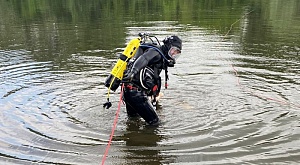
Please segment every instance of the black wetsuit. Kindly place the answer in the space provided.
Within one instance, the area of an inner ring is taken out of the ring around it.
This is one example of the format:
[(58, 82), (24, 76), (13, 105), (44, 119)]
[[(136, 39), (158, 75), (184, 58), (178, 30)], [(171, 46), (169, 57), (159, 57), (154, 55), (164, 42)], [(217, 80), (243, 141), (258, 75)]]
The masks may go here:
[[(159, 75), (164, 67), (164, 61), (161, 55), (157, 50), (153, 48), (149, 48), (136, 58), (130, 65), (127, 72), (130, 72), (134, 70), (138, 73), (134, 75), (134, 76), (131, 82), (124, 83), (125, 88), (124, 91), (124, 95), (123, 99), (126, 104), (127, 113), (129, 117), (135, 117), (139, 116), (143, 118), (148, 124), (153, 125), (158, 124), (159, 120), (158, 116), (151, 102), (148, 98), (148, 96), (153, 95), (158, 95), (161, 85), (161, 79)], [(145, 68), (148, 68), (146, 73)], [(147, 76), (143, 76), (144, 73)]]

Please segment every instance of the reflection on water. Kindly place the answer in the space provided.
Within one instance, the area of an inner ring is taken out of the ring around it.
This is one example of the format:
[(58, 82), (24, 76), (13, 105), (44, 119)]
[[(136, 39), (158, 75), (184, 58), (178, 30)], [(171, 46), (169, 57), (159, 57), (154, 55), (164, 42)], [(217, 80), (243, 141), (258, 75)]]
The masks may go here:
[[(159, 142), (166, 138), (162, 135), (160, 135), (160, 132), (158, 128), (149, 126), (144, 127), (144, 123), (139, 120), (134, 120), (132, 121), (128, 121), (126, 124), (126, 129), (124, 130), (124, 134), (115, 138), (115, 140), (120, 141), (124, 141), (125, 145), (126, 146), (122, 146), (122, 152), (127, 153), (124, 155), (124, 159), (127, 160), (128, 164), (137, 164), (141, 163), (146, 164), (161, 164), (160, 162), (164, 160), (165, 157), (160, 154), (160, 148)], [(147, 158), (147, 160), (144, 159)]]
[[(102, 85), (117, 58), (116, 54), (122, 51), (126, 43), (140, 32), (145, 31), (153, 33), (161, 40), (172, 33), (181, 36), (183, 40), (183, 53), (175, 68), (170, 68), (169, 88), (163, 91), (164, 95), (158, 108), (158, 113), (162, 122), (158, 127), (148, 127), (142, 119), (128, 120), (123, 106), (107, 159), (106, 164), (207, 164), (299, 164), (300, 147), (299, 112), (300, 83), (299, 40), (299, 27), (300, 21), (299, 4), (297, 0), (285, 1), (275, 0), (263, 2), (254, 0), (248, 2), (226, 1), (198, 1), (190, 0), (189, 3), (177, 0), (171, 2), (159, 1), (131, 1), (128, 5), (123, 2), (94, 0), (84, 3), (80, 1), (8, 1), (0, 1), (0, 146), (0, 164), (99, 164), (101, 160), (108, 142), (119, 99), (119, 91), (111, 93), (112, 109), (104, 110), (101, 105), (106, 101), (107, 89)], [(240, 19), (230, 30), (231, 25)]]

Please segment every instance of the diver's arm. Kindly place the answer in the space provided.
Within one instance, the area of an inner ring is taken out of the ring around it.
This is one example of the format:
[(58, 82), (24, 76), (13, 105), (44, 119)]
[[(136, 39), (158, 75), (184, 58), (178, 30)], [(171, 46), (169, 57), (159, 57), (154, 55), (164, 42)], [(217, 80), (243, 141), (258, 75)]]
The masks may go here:
[(133, 66), (128, 74), (125, 75), (122, 80), (123, 80), (123, 82), (127, 81), (131, 81), (133, 79), (134, 75), (136, 75), (141, 69), (145, 67), (149, 64), (155, 63), (156, 62), (162, 59), (161, 58), (160, 53), (155, 50), (151, 48), (143, 54), (137, 58), (133, 65)]
[(151, 48), (152, 49), (148, 49), (148, 51), (143, 54), (135, 61), (131, 70), (131, 72), (133, 72), (135, 74), (143, 68), (147, 66), (150, 63), (152, 63), (161, 58), (159, 53), (155, 50)]

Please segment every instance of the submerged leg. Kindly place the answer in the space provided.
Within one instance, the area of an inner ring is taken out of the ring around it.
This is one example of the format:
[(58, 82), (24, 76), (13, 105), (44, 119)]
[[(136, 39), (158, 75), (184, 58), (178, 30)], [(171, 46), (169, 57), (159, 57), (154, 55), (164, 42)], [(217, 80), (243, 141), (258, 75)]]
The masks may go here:
[(143, 118), (147, 123), (151, 125), (155, 125), (158, 124), (159, 120), (158, 115), (157, 115), (155, 110), (145, 93), (140, 91), (126, 91), (124, 94), (125, 101), (128, 115), (133, 115), (135, 112)]

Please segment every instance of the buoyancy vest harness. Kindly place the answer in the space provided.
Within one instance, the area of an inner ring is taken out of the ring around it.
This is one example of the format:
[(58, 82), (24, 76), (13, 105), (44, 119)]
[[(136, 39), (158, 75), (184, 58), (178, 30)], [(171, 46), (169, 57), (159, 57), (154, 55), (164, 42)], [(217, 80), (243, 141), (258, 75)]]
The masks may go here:
[[(154, 42), (150, 37), (154, 37), (160, 46), (160, 43), (156, 37), (151, 35), (147, 33), (139, 33), (139, 37), (131, 40), (127, 45), (125, 49), (117, 61), (117, 62), (110, 73), (110, 74), (106, 79), (104, 83), (108, 90), (107, 98), (107, 102), (103, 104), (103, 107), (109, 109), (112, 105), (110, 101), (109, 100), (110, 94), (110, 90), (114, 91), (120, 86), (122, 79), (124, 75), (124, 71), (126, 70), (127, 66), (127, 64), (131, 58), (135, 56), (137, 51), (139, 47), (144, 48), (152, 48), (157, 51), (158, 51), (161, 56), (162, 56), (164, 61), (168, 62), (168, 60), (164, 54), (162, 53), (160, 49), (156, 47), (157, 43)], [(169, 80), (168, 79), (167, 72), (167, 67), (164, 67), (165, 71), (166, 78), (165, 81)], [(146, 43), (146, 39), (150, 39), (152, 43), (150, 44)], [(167, 83), (165, 83), (165, 88), (167, 88)], [(156, 77), (156, 76), (157, 75), (153, 76)], [(163, 65), (166, 66), (168, 65)]]

